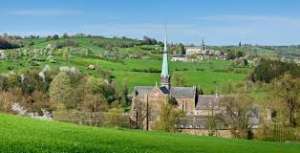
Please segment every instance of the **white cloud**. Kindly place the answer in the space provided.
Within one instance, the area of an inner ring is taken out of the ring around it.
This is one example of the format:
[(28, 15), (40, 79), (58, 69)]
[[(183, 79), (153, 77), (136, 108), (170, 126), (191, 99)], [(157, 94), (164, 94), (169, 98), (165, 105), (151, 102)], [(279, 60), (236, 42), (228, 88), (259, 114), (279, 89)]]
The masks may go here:
[(83, 14), (83, 12), (81, 11), (75, 10), (71, 10), (53, 9), (26, 9), (22, 10), (18, 10), (7, 12), (8, 15), (21, 16), (74, 16)]

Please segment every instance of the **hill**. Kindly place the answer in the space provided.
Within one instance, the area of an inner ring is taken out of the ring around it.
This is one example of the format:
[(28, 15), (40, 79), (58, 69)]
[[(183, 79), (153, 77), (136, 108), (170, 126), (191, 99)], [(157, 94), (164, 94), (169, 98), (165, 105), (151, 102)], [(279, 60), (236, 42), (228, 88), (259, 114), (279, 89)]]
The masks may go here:
[(211, 137), (198, 137), (179, 134), (173, 134), (154, 132), (147, 132), (131, 130), (100, 128), (89, 127), (51, 121), (43, 121), (20, 117), (2, 114), (0, 114), (0, 152), (7, 153), (42, 153), (40, 152), (48, 153), (53, 152), (57, 153), (61, 152), (68, 153), (81, 153), (85, 152), (94, 153), (104, 152), (111, 153), (147, 153), (181, 153), (185, 152), (194, 153), (214, 153), (218, 152), (229, 153), (298, 153), (300, 148), (300, 144), (283, 144), (267, 142), (240, 140), (233, 140)]
[[(9, 59), (0, 61), (0, 73), (6, 73), (12, 70), (21, 74), (27, 70), (37, 69), (37, 71), (42, 70), (45, 65), (49, 65), (53, 69), (57, 69), (62, 66), (73, 66), (79, 69), (83, 74), (92, 75), (98, 77), (102, 77), (99, 71), (88, 70), (88, 65), (94, 65), (100, 69), (109, 72), (112, 76), (112, 78), (120, 88), (126, 85), (130, 90), (135, 86), (149, 85), (152, 86), (160, 80), (161, 54), (162, 48), (160, 44), (146, 44), (139, 40), (124, 38), (107, 38), (96, 36), (92, 37), (84, 36), (74, 36), (66, 38), (27, 38), (23, 40), (24, 47), (19, 49), (7, 50)], [(232, 61), (212, 60), (208, 60), (198, 63), (189, 62), (185, 63), (181, 62), (170, 62), (172, 78), (181, 78), (181, 83), (172, 82), (178, 86), (199, 86), (203, 89), (205, 93), (210, 93), (215, 91), (216, 85), (221, 88), (231, 82), (237, 82), (245, 80), (250, 70), (250, 67), (241, 67), (234, 65)], [(65, 58), (65, 52), (69, 52), (68, 59)], [(51, 58), (47, 55), (51, 50)]]

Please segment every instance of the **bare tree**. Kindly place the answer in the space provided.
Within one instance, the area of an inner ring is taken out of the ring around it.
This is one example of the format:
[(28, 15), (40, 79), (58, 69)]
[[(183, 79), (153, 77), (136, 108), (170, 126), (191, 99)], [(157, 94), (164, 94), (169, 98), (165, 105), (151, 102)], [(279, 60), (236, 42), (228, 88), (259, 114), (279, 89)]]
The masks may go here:
[(221, 103), (222, 106), (225, 107), (226, 120), (228, 125), (230, 125), (232, 132), (233, 135), (238, 138), (250, 138), (252, 134), (251, 135), (251, 130), (253, 126), (250, 120), (251, 114), (253, 111), (253, 99), (249, 94), (244, 88), (237, 90), (236, 93), (226, 97), (222, 98)]

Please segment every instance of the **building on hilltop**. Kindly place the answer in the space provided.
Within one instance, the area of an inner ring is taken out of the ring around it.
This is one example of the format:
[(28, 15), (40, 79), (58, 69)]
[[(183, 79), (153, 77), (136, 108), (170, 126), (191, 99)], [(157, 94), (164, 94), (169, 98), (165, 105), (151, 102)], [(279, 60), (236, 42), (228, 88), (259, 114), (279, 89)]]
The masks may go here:
[(199, 128), (207, 128), (207, 123), (202, 121), (207, 121), (207, 117), (208, 113), (211, 109), (216, 109), (216, 113), (222, 112), (219, 107), (219, 103), (222, 96), (214, 95), (200, 95), (199, 90), (196, 86), (188, 87), (173, 87), (170, 78), (168, 58), (168, 52), (167, 41), (165, 38), (164, 44), (163, 57), (161, 74), (160, 79), (160, 85), (150, 86), (137, 86), (134, 88), (133, 95), (130, 117), (131, 122), (133, 127), (142, 128), (146, 130), (150, 130), (154, 128), (155, 124), (159, 119), (162, 104), (166, 103), (170, 99), (174, 100), (176, 105), (177, 109), (182, 110), (186, 115), (178, 125), (175, 125), (179, 128), (196, 128), (195, 125), (196, 125), (194, 121), (199, 121), (196, 126)]

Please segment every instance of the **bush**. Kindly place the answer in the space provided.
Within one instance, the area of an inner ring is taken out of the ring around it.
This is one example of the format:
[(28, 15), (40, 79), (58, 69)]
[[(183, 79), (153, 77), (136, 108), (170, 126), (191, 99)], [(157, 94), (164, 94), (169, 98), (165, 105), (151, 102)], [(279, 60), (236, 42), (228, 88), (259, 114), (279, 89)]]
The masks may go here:
[(255, 133), (255, 138), (259, 140), (274, 141), (282, 142), (287, 141), (299, 141), (300, 139), (299, 135), (298, 137), (297, 134), (297, 129), (295, 128), (285, 127), (278, 125), (280, 124), (276, 124), (272, 123), (274, 124), (268, 125), (270, 126), (264, 125), (260, 128), (257, 129)]
[(112, 108), (112, 109), (108, 111), (110, 112), (105, 113), (105, 126), (114, 127), (129, 127), (129, 120), (128, 116), (123, 114), (123, 110), (120, 108)]
[(4, 76), (1, 76), (0, 74), (0, 91), (7, 90), (8, 88), (8, 78)]
[(100, 112), (84, 112), (76, 110), (61, 110), (59, 111), (54, 111), (53, 114), (53, 118), (58, 121), (69, 122), (79, 124), (89, 125), (94, 126), (103, 126), (104, 120), (104, 113)]
[(134, 72), (138, 72), (151, 73), (161, 73), (161, 70), (153, 68), (143, 69), (138, 69), (134, 68), (130, 71)]
[(12, 43), (7, 40), (3, 38), (0, 38), (0, 49), (10, 49), (19, 48), (20, 46), (20, 45), (13, 43)]
[(26, 104), (26, 101), (22, 94), (20, 89), (18, 88), (13, 88), (15, 89), (11, 89), (8, 91), (4, 91), (0, 92), (0, 111), (3, 112), (12, 112), (12, 106), (14, 103), (18, 103), (22, 105)]
[(298, 64), (292, 63), (285, 63), (280, 61), (272, 60), (262, 59), (259, 64), (255, 67), (254, 71), (250, 74), (249, 79), (251, 79), (253, 82), (260, 81), (264, 82), (269, 83), (275, 78), (278, 78), (284, 74), (288, 72), (289, 73), (293, 76), (298, 77), (300, 77), (300, 67), (296, 65)]

